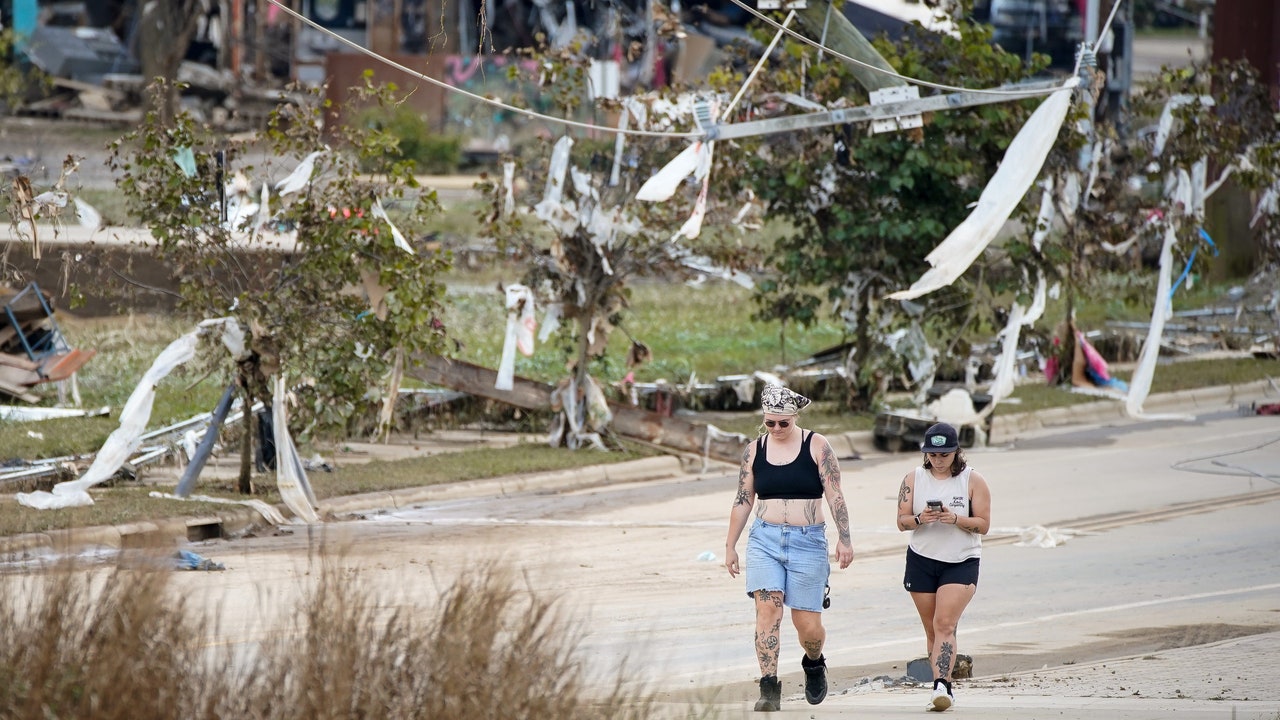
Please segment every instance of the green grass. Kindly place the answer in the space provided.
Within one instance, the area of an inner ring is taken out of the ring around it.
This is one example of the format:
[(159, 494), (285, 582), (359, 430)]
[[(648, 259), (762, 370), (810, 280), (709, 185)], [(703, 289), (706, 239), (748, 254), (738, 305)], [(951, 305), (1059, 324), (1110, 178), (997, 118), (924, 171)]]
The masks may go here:
[[(823, 321), (808, 329), (789, 325), (784, 337), (778, 322), (756, 322), (750, 318), (755, 309), (750, 290), (729, 283), (709, 282), (700, 287), (654, 283), (637, 283), (632, 293), (631, 312), (622, 328), (611, 333), (609, 357), (614, 358), (597, 379), (610, 383), (621, 379), (629, 371), (622, 362), (632, 338), (650, 347), (654, 361), (636, 370), (636, 381), (649, 383), (661, 379), (674, 383), (687, 383), (691, 376), (709, 382), (722, 375), (747, 374), (795, 362), (843, 341), (843, 332), (832, 321)], [(495, 286), (476, 286), (450, 295), (445, 325), (462, 345), (459, 358), (490, 367), (497, 367), (501, 357), (505, 317), (502, 298)], [(564, 377), (568, 352), (553, 339), (537, 348), (532, 358), (517, 357), (516, 373), (549, 383)]]
[[(116, 318), (78, 319), (71, 316), (59, 316), (59, 326), (72, 346), (98, 352), (76, 375), (83, 408), (111, 407), (110, 416), (48, 420), (35, 423), (0, 423), (0, 461), (18, 458), (33, 459), (95, 452), (118, 425), (120, 411), (155, 358), (168, 344), (193, 328), (174, 320), (143, 316)], [(226, 372), (210, 374), (210, 368), (198, 359), (178, 368), (156, 386), (149, 428), (160, 428), (213, 410), (228, 379)], [(38, 385), (35, 390), (47, 399), (40, 405), (51, 406), (57, 401), (56, 387)], [(219, 345), (212, 350), (225, 353)]]
[[(341, 446), (332, 453), (336, 466), (333, 472), (310, 471), (308, 480), (318, 500), (375, 491), (389, 491), (516, 474), (526, 474), (629, 461), (655, 455), (652, 450), (624, 443), (624, 450), (606, 453), (591, 451), (570, 452), (540, 443), (528, 443), (512, 447), (469, 450), (397, 461), (343, 462)], [(123, 481), (91, 489), (95, 504), (90, 506), (40, 511), (20, 507), (12, 495), (0, 495), (0, 537), (92, 526), (126, 524), (150, 519), (180, 517), (207, 517), (225, 509), (226, 505), (150, 497), (148, 493), (157, 489), (154, 485)], [(196, 486), (194, 494), (239, 499), (234, 480), (205, 481)], [(256, 498), (272, 504), (283, 502), (273, 483), (259, 477)]]

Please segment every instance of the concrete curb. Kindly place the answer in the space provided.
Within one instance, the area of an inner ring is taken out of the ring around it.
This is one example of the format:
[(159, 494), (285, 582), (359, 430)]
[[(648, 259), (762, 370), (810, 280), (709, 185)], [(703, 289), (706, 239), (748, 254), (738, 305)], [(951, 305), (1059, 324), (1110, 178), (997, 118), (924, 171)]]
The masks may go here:
[[(326, 516), (401, 507), (470, 497), (496, 496), (529, 491), (559, 491), (605, 484), (644, 481), (685, 475), (679, 458), (672, 456), (656, 456), (637, 460), (540, 473), (523, 474), (383, 492), (375, 492), (331, 498), (319, 502), (319, 514)], [(94, 526), (0, 538), (0, 555), (23, 555), (46, 549), (67, 553), (91, 547), (130, 549), (167, 546), (191, 540), (192, 528), (220, 523), (225, 533), (237, 533), (264, 520), (248, 507), (230, 506), (214, 516), (168, 518), (117, 525)], [(279, 505), (281, 512), (290, 515), (286, 506)]]
[(840, 433), (825, 435), (838, 459), (856, 458), (874, 450), (874, 440), (872, 431), (851, 431)]
[[(998, 407), (993, 419), (989, 442), (1009, 442), (1020, 436), (1052, 428), (1078, 424), (1115, 422), (1119, 421), (1144, 422), (1146, 418), (1132, 418), (1127, 414), (1123, 400), (1101, 400), (1076, 405), (1024, 413), (1000, 414)], [(1147, 414), (1175, 413), (1191, 413), (1237, 409), (1240, 404), (1266, 397), (1272, 391), (1272, 381), (1264, 380), (1240, 385), (1219, 386), (1151, 395), (1143, 405)]]
[(334, 515), (380, 509), (393, 509), (426, 503), (473, 497), (496, 496), (529, 491), (556, 491), (605, 484), (650, 480), (678, 476), (684, 474), (679, 458), (672, 456), (657, 456), (638, 460), (557, 471), (506, 476), (494, 478), (340, 497), (319, 501), (321, 515)]

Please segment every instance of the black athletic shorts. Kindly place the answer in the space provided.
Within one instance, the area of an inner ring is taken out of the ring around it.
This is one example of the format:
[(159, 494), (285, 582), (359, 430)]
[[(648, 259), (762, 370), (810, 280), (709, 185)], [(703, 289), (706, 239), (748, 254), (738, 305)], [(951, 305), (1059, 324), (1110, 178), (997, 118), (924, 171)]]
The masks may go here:
[(980, 558), (972, 558), (956, 563), (950, 563), (936, 560), (919, 555), (908, 546), (904, 579), (904, 589), (911, 592), (935, 593), (941, 585), (949, 584), (976, 585), (978, 581)]

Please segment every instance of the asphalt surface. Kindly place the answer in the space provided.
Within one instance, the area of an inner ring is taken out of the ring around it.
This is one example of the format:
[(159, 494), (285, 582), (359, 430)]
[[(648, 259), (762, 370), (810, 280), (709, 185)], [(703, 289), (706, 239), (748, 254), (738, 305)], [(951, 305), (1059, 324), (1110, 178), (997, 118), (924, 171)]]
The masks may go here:
[[(1243, 416), (1238, 407), (1253, 400), (1277, 400), (1269, 382), (1249, 386), (1152, 397), (1152, 404), (1193, 414), (1193, 420), (1114, 420), (1114, 402), (1081, 404), (1049, 428), (1010, 412), (976, 462), (1000, 479), (1000, 516), (1031, 524), (1080, 517), (1071, 557), (1041, 571), (1026, 569), (1026, 554), (1011, 544), (1022, 528), (996, 527), (989, 541), (991, 588), (1027, 583), (1062, 599), (1038, 610), (1035, 621), (1017, 620), (1017, 596), (987, 591), (966, 615), (962, 648), (975, 654), (975, 678), (957, 682), (957, 712), (973, 718), (1280, 718), (1280, 695), (1270, 677), (1280, 631), (1280, 556), (1265, 549), (1280, 545), (1274, 519), (1280, 500), (1273, 477), (1280, 477), (1280, 418)], [(724, 500), (731, 492), (735, 469), (713, 465), (708, 473), (691, 473), (674, 458), (660, 457), (579, 471), (521, 475), (440, 487), (331, 499), (321, 508), (338, 519), (319, 531), (347, 539), (354, 564), (386, 574), (387, 581), (419, 593), (445, 582), (461, 558), (486, 546), (538, 578), (546, 567), (559, 567), (547, 588), (612, 609), (612, 619), (596, 618), (582, 647), (606, 666), (617, 653), (640, 647), (646, 633), (664, 644), (695, 630), (702, 638), (680, 643), (680, 653), (646, 666), (688, 678), (689, 692), (664, 695), (661, 707), (673, 717), (704, 711), (719, 718), (747, 715), (753, 699), (752, 659), (737, 640), (749, 612), (715, 562), (689, 562), (723, 533)], [(857, 556), (853, 570), (832, 577), (838, 604), (829, 612), (832, 693), (820, 707), (804, 703), (797, 673), (784, 677), (784, 717), (892, 717), (923, 713), (927, 690), (906, 680), (899, 660), (916, 649), (897, 640), (918, 635), (910, 615), (864, 622), (901, 602), (890, 594), (903, 536), (882, 534), (879, 503), (864, 502), (884, 494), (885, 468), (899, 468), (909, 455), (875, 456), (865, 433), (832, 438), (869, 456), (846, 464), (846, 495), (862, 500), (852, 511)], [(188, 547), (229, 565), (227, 573), (179, 573), (178, 587), (227, 607), (225, 643), (251, 643), (272, 627), (253, 625), (265, 586), (281, 592), (309, 576), (314, 532), (285, 529), (285, 536), (190, 543)], [(1168, 489), (1155, 511), (1141, 510), (1149, 484), (1122, 485), (1088, 469), (1075, 496), (1053, 492), (1056, 476), (1035, 477), (1023, 463), (1078, 453), (1082, 468), (1105, 468), (1118, 479), (1141, 474), (1144, 457), (1128, 448), (1174, 434), (1186, 438), (1183, 469), (1203, 473)], [(1158, 624), (1204, 629), (1206, 616), (1226, 627), (1172, 640), (1185, 646), (1108, 654), (1091, 651), (1075, 662), (1055, 643), (1097, 630), (1105, 614), (1106, 627), (1129, 627), (1130, 636)], [(1109, 572), (1118, 547), (1143, 563), (1170, 565), (1163, 585), (1144, 588), (1153, 599), (1125, 601), (1124, 589), (1074, 587), (1063, 580)], [(1190, 573), (1162, 553), (1159, 542), (1220, 532), (1223, 522), (1242, 527), (1242, 535), (1222, 539), (1221, 561)], [(185, 536), (186, 526), (157, 524), (81, 530), (64, 548), (116, 548), (142, 533)], [(443, 439), (451, 448), (498, 440), (455, 433)], [(1132, 510), (1098, 515), (1096, 492), (1115, 485), (1105, 506)], [(1209, 448), (1256, 447), (1219, 461), (1206, 459)], [(54, 550), (54, 538), (25, 547), (27, 557)], [(653, 610), (652, 604), (679, 607), (677, 614)], [(1239, 555), (1255, 559), (1256, 568), (1240, 567)], [(1072, 605), (1083, 589), (1092, 604)], [(244, 522), (243, 514), (230, 513), (227, 523)], [(427, 568), (427, 585), (413, 578)]]

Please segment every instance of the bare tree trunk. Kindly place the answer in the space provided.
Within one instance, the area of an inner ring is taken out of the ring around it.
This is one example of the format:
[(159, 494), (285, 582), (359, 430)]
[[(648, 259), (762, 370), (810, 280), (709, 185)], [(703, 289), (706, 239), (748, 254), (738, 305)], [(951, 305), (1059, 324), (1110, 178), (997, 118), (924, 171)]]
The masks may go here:
[(594, 305), (585, 305), (578, 318), (578, 359), (574, 374), (575, 382), (579, 397), (584, 394), (589, 371), (590, 357), (590, 343), (588, 337), (594, 317)]
[(166, 83), (163, 93), (148, 97), (148, 102), (156, 104), (146, 109), (155, 111), (162, 125), (170, 125), (178, 112), (178, 88), (173, 84), (176, 79), (179, 67), (186, 54), (203, 12), (203, 4), (198, 0), (166, 0), (162, 2), (141, 2), (141, 15), (138, 26), (138, 39), (137, 52), (142, 74), (149, 82), (161, 77)]
[(252, 480), (252, 450), (256, 435), (255, 418), (252, 408), (253, 399), (250, 394), (245, 392), (243, 404), (243, 438), (241, 447), (240, 466), (238, 478), (238, 489), (241, 494), (252, 495), (254, 491)]

